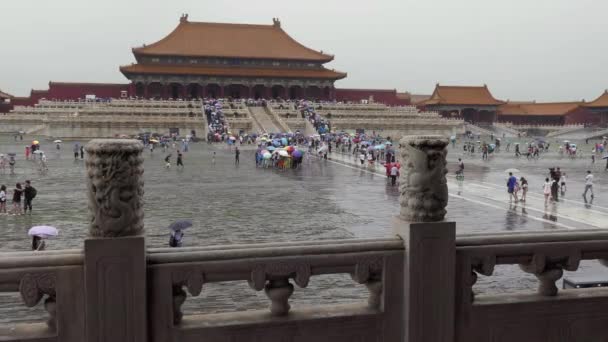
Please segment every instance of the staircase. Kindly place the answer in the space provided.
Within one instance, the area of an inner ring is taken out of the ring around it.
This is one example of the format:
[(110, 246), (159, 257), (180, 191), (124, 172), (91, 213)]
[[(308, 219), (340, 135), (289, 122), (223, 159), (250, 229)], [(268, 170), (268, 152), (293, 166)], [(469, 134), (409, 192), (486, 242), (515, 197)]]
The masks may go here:
[(265, 107), (248, 107), (250, 114), (253, 119), (260, 127), (263, 132), (268, 133), (281, 133), (282, 130), (273, 122), (271, 115), (268, 114)]
[(266, 113), (270, 116), (272, 121), (275, 126), (280, 128), (283, 132), (287, 132), (291, 131), (291, 130), (287, 124), (282, 120), (280, 116), (273, 111), (270, 107), (264, 107)]
[(465, 123), (465, 129), (472, 132), (474, 134), (486, 135), (490, 135), (495, 134), (494, 132), (484, 128), (468, 123)]
[(599, 130), (586, 134), (581, 137), (581, 139), (589, 139), (600, 138), (604, 136), (608, 136), (608, 129), (602, 129), (604, 130)]

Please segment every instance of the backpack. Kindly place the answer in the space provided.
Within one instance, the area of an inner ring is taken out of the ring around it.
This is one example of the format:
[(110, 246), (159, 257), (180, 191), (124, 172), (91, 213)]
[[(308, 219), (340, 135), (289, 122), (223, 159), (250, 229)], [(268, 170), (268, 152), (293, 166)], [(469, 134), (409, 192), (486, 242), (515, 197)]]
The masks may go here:
[(31, 187), (31, 199), (34, 199), (35, 198), (37, 194), (37, 190), (33, 187)]

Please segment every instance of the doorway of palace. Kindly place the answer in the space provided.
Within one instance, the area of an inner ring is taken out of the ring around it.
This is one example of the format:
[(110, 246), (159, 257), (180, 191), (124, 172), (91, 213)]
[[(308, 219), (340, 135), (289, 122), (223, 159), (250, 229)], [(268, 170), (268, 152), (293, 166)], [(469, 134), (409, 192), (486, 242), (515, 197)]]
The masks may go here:
[(276, 85), (272, 87), (272, 98), (284, 98), (285, 87), (278, 85)]
[(181, 84), (173, 83), (169, 85), (170, 93), (170, 97), (174, 99), (176, 99), (181, 98), (182, 90), (182, 86)]
[(135, 84), (135, 96), (138, 97), (144, 97), (145, 93), (145, 86), (143, 83), (139, 82)]

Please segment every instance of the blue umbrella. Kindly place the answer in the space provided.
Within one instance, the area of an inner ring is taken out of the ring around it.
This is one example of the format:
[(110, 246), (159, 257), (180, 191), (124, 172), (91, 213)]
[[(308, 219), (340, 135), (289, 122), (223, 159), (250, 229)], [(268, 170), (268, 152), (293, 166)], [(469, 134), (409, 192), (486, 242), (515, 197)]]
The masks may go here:
[(183, 230), (188, 228), (192, 226), (193, 224), (191, 220), (178, 220), (174, 222), (169, 226), (169, 229), (176, 231), (179, 230)]
[(274, 146), (270, 146), (266, 148), (268, 149), (266, 150), (270, 151), (274, 151), (276, 148)]

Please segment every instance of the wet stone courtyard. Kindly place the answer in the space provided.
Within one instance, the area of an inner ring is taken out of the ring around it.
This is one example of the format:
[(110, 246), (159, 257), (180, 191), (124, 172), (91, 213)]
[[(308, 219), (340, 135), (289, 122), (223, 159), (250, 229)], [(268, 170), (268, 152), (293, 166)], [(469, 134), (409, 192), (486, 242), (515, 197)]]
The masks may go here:
[[(393, 217), (399, 213), (399, 190), (387, 183), (386, 177), (372, 169), (358, 166), (350, 154), (334, 153), (328, 161), (313, 158), (297, 170), (281, 171), (255, 168), (253, 149), (243, 148), (240, 165), (235, 165), (234, 156), (222, 145), (208, 145), (204, 142), (191, 144), (188, 152), (184, 153), (184, 169), (165, 169), (163, 160), (166, 155), (161, 149), (144, 151), (145, 206), (145, 226), (148, 247), (167, 247), (169, 234), (168, 225), (177, 219), (192, 219), (195, 225), (185, 232), (184, 246), (358, 238), (391, 237)], [(465, 156), (458, 146), (449, 150), (450, 172), (448, 178), (450, 193), (447, 220), (457, 222), (457, 234), (488, 232), (604, 228), (608, 225), (608, 196), (601, 191), (608, 186), (608, 175), (604, 171), (604, 160), (592, 165), (587, 157), (572, 159), (551, 152), (536, 161), (513, 157), (512, 153), (503, 152), (483, 162), (480, 155)], [(73, 157), (72, 142), (65, 142), (59, 152), (51, 141), (40, 140), (48, 159), (48, 172), (40, 173), (36, 162), (24, 160), (24, 147), (31, 139), (15, 142), (12, 137), (0, 136), (0, 153), (16, 152), (18, 156), (15, 175), (0, 171), (0, 182), (12, 190), (16, 183), (29, 179), (38, 191), (32, 215), (16, 216), (0, 216), (0, 252), (29, 251), (31, 242), (26, 231), (34, 225), (52, 225), (60, 230), (59, 238), (47, 241), (47, 249), (81, 248), (88, 229), (88, 219), (84, 161)], [(236, 311), (267, 308), (269, 301), (264, 293), (253, 291), (244, 281), (206, 285), (199, 297), (186, 299), (184, 314)], [(309, 287), (303, 289), (297, 288), (290, 299), (292, 307), (315, 304), (325, 305), (365, 300), (367, 292), (364, 286), (355, 284), (347, 275), (312, 277)], [(498, 266), (493, 277), (481, 277), (474, 289), (478, 292), (502, 292), (536, 288), (536, 279), (514, 267)], [(25, 307), (16, 293), (0, 293), (0, 326), (22, 321), (40, 321), (45, 314), (40, 306), (30, 309)], [(542, 200), (542, 185), (548, 167), (559, 166), (568, 174), (568, 187), (563, 201), (544, 207)], [(506, 194), (504, 169), (517, 167), (530, 182), (529, 200), (524, 204), (510, 204)], [(596, 182), (594, 203), (585, 203), (581, 196), (584, 186), (584, 177), (586, 169), (592, 169), (596, 175)], [(459, 183), (454, 180), (455, 161), (459, 156), (465, 160), (465, 182)], [(597, 272), (604, 271), (594, 263), (583, 263), (581, 272)]]

